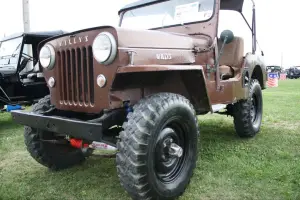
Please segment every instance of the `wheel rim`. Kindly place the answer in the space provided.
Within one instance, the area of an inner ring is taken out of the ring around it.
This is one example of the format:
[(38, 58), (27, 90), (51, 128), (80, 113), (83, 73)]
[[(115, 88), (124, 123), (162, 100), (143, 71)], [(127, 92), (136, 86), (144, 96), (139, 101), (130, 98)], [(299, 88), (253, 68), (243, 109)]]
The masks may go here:
[(255, 122), (257, 118), (258, 108), (258, 100), (255, 94), (254, 93), (251, 99), (251, 108), (250, 113), (252, 122)]
[(164, 183), (169, 183), (176, 179), (180, 174), (186, 160), (187, 154), (188, 141), (186, 132), (186, 127), (181, 120), (177, 119), (173, 119), (168, 122), (161, 130), (158, 137), (157, 137), (154, 156), (154, 160), (155, 172), (159, 180)]

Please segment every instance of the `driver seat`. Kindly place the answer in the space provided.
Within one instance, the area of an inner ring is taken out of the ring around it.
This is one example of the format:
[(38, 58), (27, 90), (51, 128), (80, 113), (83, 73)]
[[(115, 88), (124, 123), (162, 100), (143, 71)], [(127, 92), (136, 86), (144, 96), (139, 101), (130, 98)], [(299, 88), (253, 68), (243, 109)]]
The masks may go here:
[[(226, 80), (235, 76), (237, 72), (242, 66), (244, 58), (244, 39), (240, 37), (234, 37), (233, 41), (229, 44), (225, 44), (222, 55), (219, 62), (220, 66), (219, 65), (220, 72), (220, 76), (221, 80)], [(218, 48), (220, 52), (220, 50), (222, 46), (222, 42), (218, 39)]]

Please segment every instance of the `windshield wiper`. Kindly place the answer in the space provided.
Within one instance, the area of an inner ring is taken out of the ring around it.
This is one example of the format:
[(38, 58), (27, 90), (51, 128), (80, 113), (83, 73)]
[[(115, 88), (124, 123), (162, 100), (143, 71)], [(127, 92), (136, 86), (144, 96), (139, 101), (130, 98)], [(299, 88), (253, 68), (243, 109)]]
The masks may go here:
[(18, 54), (14, 53), (16, 51), (17, 51), (22, 43), (19, 43), (15, 50), (13, 51), (12, 57), (14, 57)]
[(20, 47), (21, 43), (19, 43), (15, 50), (13, 51), (15, 51)]

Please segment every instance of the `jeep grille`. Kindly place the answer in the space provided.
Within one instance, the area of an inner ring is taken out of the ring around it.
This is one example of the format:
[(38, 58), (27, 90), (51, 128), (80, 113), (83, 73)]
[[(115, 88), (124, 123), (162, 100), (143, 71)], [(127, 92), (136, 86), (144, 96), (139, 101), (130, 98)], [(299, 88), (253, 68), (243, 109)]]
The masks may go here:
[(58, 60), (60, 67), (59, 71), (61, 84), (59, 90), (61, 99), (60, 100), (60, 104), (73, 105), (77, 105), (94, 106), (94, 82), (93, 61), (93, 57), (91, 45), (87, 47), (74, 48), (66, 50), (62, 50), (58, 52)]

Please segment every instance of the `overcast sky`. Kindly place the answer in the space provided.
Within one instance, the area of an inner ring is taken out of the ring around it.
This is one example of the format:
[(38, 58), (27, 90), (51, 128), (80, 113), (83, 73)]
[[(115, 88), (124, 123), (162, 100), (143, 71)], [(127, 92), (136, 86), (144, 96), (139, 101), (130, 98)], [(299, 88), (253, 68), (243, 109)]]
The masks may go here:
[[(283, 64), (285, 68), (291, 65), (300, 65), (300, 50), (297, 49), (300, 45), (300, 27), (298, 21), (300, 18), (299, 6), (300, 8), (300, 1), (296, 0), (256, 0), (257, 18), (257, 28), (258, 40), (265, 54), (265, 60), (268, 65), (274, 64), (281, 65), (281, 54), (283, 54)], [(118, 25), (118, 17), (117, 12), (122, 6), (136, 0), (45, 0), (30, 0), (30, 15), (31, 31), (63, 30), (68, 31), (73, 31), (84, 28), (105, 25)], [(4, 34), (8, 35), (17, 32), (23, 31), (22, 18), (22, 0), (0, 0), (0, 39)]]

